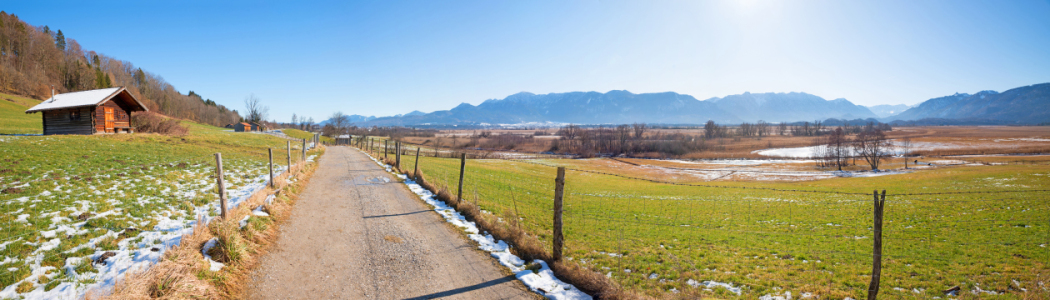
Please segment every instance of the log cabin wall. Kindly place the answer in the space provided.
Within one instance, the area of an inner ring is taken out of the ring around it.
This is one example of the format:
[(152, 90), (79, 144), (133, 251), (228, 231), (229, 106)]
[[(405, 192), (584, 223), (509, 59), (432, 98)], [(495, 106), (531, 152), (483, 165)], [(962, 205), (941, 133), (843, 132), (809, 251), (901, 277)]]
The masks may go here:
[(113, 108), (114, 114), (114, 122), (117, 127), (130, 127), (130, 117), (126, 110), (111, 99), (112, 100), (107, 101), (101, 105), (95, 107), (94, 114), (94, 130), (98, 133), (113, 133), (114, 130), (107, 131), (105, 127), (105, 108), (108, 107)]
[(92, 113), (93, 107), (82, 107), (80, 108), (60, 109), (47, 111), (43, 111), (44, 135), (62, 134), (93, 134), (93, 127)]

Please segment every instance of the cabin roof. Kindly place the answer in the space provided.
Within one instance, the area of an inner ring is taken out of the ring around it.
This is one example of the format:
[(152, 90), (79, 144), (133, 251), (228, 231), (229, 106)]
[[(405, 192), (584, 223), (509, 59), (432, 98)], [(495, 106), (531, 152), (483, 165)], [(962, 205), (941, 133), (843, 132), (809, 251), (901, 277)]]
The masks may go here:
[(55, 95), (51, 98), (42, 102), (26, 111), (26, 113), (31, 113), (50, 110), (91, 106), (97, 106), (119, 95), (123, 94), (130, 99), (138, 106), (140, 111), (147, 111), (149, 110), (123, 87), (109, 88), (74, 92)]

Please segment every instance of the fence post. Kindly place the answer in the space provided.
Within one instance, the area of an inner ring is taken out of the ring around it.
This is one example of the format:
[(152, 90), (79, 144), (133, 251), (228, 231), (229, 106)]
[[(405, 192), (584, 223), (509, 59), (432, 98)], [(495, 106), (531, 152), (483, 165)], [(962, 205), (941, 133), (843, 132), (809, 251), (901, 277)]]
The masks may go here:
[(418, 146), (417, 149), (415, 157), (414, 166), (413, 176), (417, 182), (418, 180), (419, 182), (418, 168), (419, 156), (420, 152), (420, 148)]
[(223, 177), (223, 171), (221, 153), (217, 153), (215, 154), (217, 165), (217, 183), (220, 202), (220, 215), (223, 220), (225, 220), (227, 215), (226, 190), (225, 189)]
[(563, 238), (562, 224), (563, 204), (563, 197), (565, 178), (565, 167), (558, 167), (557, 172), (557, 176), (555, 182), (554, 209), (553, 226), (553, 260), (558, 261), (562, 258)]
[(301, 162), (305, 167), (306, 159), (306, 149), (307, 143), (306, 139), (303, 139), (303, 142), (301, 156)]
[(401, 170), (400, 166), (401, 156), (401, 142), (396, 140), (395, 145), (395, 152), (396, 150), (395, 157), (395, 163), (397, 170)]
[(273, 169), (273, 153), (272, 148), (268, 148), (269, 164), (269, 172), (270, 186), (271, 188), (275, 188), (274, 176)]
[(465, 157), (466, 157), (465, 153), (461, 155), (461, 163), (459, 181), (457, 195), (457, 200), (456, 205), (458, 206), (459, 202), (461, 202), (462, 198), (463, 181), (464, 177), (465, 163)]
[(389, 140), (384, 140), (384, 158), (388, 158), (389, 146)]
[(290, 140), (285, 142), (287, 142), (287, 168), (286, 172), (289, 172), (290, 175), (290, 173), (292, 165), (291, 162), (291, 151)]
[(881, 200), (877, 189), (874, 193), (874, 220), (873, 267), (871, 281), (868, 290), (868, 300), (873, 300), (877, 299), (877, 295), (879, 290), (880, 278), (882, 266), (882, 231), (885, 196), (885, 190), (882, 191)]

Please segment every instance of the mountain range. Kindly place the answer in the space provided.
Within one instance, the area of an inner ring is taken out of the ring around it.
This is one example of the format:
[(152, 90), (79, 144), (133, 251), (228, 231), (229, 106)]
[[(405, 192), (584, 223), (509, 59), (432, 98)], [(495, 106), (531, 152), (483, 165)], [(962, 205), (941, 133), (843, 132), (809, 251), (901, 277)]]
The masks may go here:
[(953, 95), (931, 99), (924, 102), (897, 115), (887, 118), (887, 120), (953, 119), (960, 120), (990, 120), (1013, 124), (1036, 124), (1050, 122), (1050, 82), (1011, 89), (1001, 93), (994, 91), (983, 91), (973, 94), (957, 93)]
[(489, 99), (478, 105), (463, 103), (451, 109), (426, 113), (416, 111), (406, 114), (387, 117), (351, 115), (351, 121), (359, 126), (410, 126), (528, 124), (534, 123), (547, 124), (575, 123), (580, 124), (617, 124), (640, 123), (663, 124), (702, 124), (710, 120), (723, 124), (764, 121), (774, 123), (836, 119), (840, 120), (877, 119), (886, 122), (904, 120), (936, 119), (940, 123), (961, 120), (972, 122), (1007, 124), (1036, 124), (1050, 121), (1050, 82), (1012, 89), (1004, 92), (984, 91), (974, 94), (960, 94), (930, 99), (918, 105), (882, 105), (867, 107), (857, 105), (845, 99), (827, 100), (818, 96), (800, 92), (782, 93), (748, 93), (698, 100), (692, 96), (673, 92), (635, 94), (621, 89), (607, 92), (580, 92), (537, 94), (523, 92), (511, 95), (503, 99)]
[(537, 94), (522, 92), (500, 99), (487, 100), (477, 106), (463, 103), (450, 110), (439, 111), (423, 114), (417, 113), (372, 119), (357, 125), (373, 126), (446, 125), (471, 125), (539, 123), (616, 124), (639, 123), (676, 124), (701, 124), (711, 120), (724, 124), (764, 121), (771, 122), (781, 122), (806, 120), (874, 118), (878, 117), (865, 107), (856, 105), (844, 99), (826, 100), (817, 96), (804, 93), (747, 93), (719, 98), (712, 98), (701, 101), (691, 96), (672, 92), (635, 94), (627, 91), (615, 90), (606, 93), (592, 92), (580, 92)]

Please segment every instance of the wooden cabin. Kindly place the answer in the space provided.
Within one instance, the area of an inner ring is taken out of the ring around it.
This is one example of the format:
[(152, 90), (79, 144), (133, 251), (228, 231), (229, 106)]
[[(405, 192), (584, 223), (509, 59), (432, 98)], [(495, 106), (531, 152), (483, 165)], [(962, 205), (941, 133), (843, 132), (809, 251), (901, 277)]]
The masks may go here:
[(121, 133), (134, 133), (134, 127), (131, 121), (131, 113), (137, 111), (148, 111), (148, 109), (123, 87), (108, 88), (67, 93), (55, 95), (26, 111), (27, 114), (41, 112), (42, 118), (44, 135), (62, 134), (98, 134)]
[(257, 123), (250, 123), (251, 127), (251, 131), (265, 131), (266, 129), (266, 127)]
[(251, 125), (247, 123), (241, 122), (242, 123), (237, 123), (233, 125), (235, 133), (236, 132), (242, 132), (249, 131), (253, 130)]

